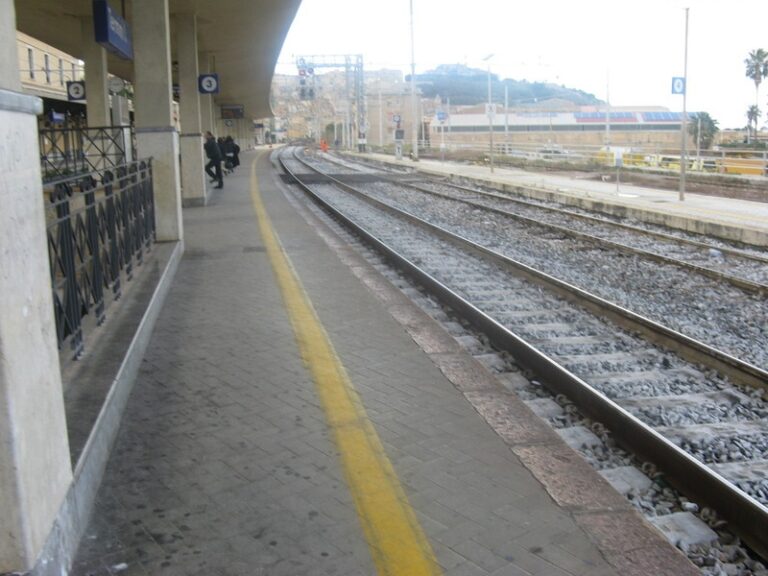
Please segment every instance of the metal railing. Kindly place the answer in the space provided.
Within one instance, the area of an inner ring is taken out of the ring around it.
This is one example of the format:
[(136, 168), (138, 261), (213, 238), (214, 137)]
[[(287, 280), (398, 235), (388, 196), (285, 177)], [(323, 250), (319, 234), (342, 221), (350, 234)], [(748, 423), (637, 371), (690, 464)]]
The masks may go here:
[(106, 310), (110, 302), (118, 300), (122, 294), (124, 282), (132, 279), (135, 266), (141, 265), (155, 238), (155, 217), (152, 164), (150, 159), (123, 165), (100, 173), (71, 177), (44, 188), (50, 200), (47, 209), (47, 237), (55, 319), (59, 349), (69, 344), (74, 358), (78, 358), (84, 350), (84, 325), (88, 316), (88, 327), (101, 325), (106, 317)]
[(47, 128), (39, 130), (39, 141), (43, 182), (53, 182), (73, 176), (109, 169), (114, 170), (119, 166), (127, 164), (135, 158), (132, 127), (128, 126), (112, 126), (110, 127), (82, 128)]
[[(681, 161), (680, 150), (659, 145), (652, 146), (620, 145), (611, 146), (553, 143), (548, 141), (508, 142), (494, 142), (494, 153), (498, 162), (524, 164), (528, 162), (547, 164), (555, 163), (574, 166), (581, 169), (598, 171), (618, 166), (663, 173), (679, 173)], [(690, 151), (686, 159), (686, 169), (695, 172), (740, 176), (758, 176), (768, 177), (768, 151), (730, 148), (723, 148), (716, 150), (702, 150), (698, 153)], [(419, 144), (423, 155), (442, 156), (464, 159), (476, 159), (488, 155), (489, 147), (488, 142), (446, 142), (443, 148), (433, 140), (430, 145), (425, 142)]]

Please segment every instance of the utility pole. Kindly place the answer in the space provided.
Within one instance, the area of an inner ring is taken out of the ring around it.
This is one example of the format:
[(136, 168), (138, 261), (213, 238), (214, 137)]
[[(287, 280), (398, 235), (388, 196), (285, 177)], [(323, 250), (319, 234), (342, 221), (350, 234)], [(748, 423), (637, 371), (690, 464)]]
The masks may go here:
[(482, 59), (487, 62), (488, 88), (488, 109), (487, 111), (489, 123), (489, 154), (490, 172), (494, 173), (494, 161), (493, 138), (493, 132), (494, 114), (492, 100), (492, 88), (491, 79), (490, 60), (495, 54), (489, 54), (486, 58)]
[(382, 149), (384, 145), (383, 122), (383, 118), (381, 80), (381, 70), (379, 70), (378, 87), (378, 106), (379, 112), (378, 116), (379, 130), (379, 145)]
[[(508, 142), (508, 85), (505, 81), (504, 88), (504, 97), (505, 119), (505, 143)], [(505, 147), (505, 153), (506, 151), (506, 145)]]
[(680, 181), (679, 200), (684, 201), (685, 197), (687, 153), (687, 112), (686, 108), (687, 92), (687, 71), (688, 49), (688, 24), (689, 8), (685, 8), (685, 37), (684, 60), (684, 79), (683, 102), (683, 107), (681, 129), (681, 153), (680, 176)]
[(609, 70), (606, 77), (606, 110), (605, 117), (606, 131), (605, 136), (606, 152), (610, 152), (610, 81)]
[(411, 80), (410, 85), (411, 89), (412, 125), (412, 151), (414, 160), (418, 160), (418, 125), (421, 121), (417, 117), (418, 110), (417, 105), (415, 87), (415, 66), (414, 31), (413, 6), (413, 0), (410, 0), (410, 27), (411, 49)]

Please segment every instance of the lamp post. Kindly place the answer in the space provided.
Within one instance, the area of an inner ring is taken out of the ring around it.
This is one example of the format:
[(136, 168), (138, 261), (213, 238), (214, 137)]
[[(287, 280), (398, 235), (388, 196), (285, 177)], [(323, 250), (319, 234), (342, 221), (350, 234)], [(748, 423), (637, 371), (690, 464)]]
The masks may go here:
[(493, 138), (493, 125), (494, 117), (492, 101), (492, 87), (491, 80), (490, 59), (495, 55), (492, 53), (485, 57), (482, 61), (487, 62), (488, 90), (488, 109), (487, 111), (489, 123), (489, 149), (490, 171), (492, 174), (494, 171), (494, 161)]

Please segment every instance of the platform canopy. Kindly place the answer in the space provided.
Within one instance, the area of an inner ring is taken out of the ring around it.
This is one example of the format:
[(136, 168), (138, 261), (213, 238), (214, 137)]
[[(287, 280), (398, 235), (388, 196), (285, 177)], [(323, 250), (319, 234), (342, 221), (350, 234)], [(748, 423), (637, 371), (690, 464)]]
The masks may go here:
[[(284, 40), (300, 4), (301, 0), (168, 0), (171, 19), (171, 36), (174, 36), (173, 15), (196, 13), (198, 24), (198, 41), (201, 54), (210, 54), (213, 58), (214, 71), (219, 74), (221, 91), (215, 99), (218, 104), (244, 105), (246, 117), (259, 118), (272, 115), (269, 99), (270, 89), (274, 68)], [(17, 29), (78, 58), (82, 58), (83, 35), (81, 31), (81, 20), (92, 15), (92, 0), (16, 0)], [(128, 80), (133, 79), (133, 62), (109, 55), (109, 73)], [(118, 15), (124, 11), (127, 22), (132, 23), (132, 0), (110, 0), (110, 6)]]

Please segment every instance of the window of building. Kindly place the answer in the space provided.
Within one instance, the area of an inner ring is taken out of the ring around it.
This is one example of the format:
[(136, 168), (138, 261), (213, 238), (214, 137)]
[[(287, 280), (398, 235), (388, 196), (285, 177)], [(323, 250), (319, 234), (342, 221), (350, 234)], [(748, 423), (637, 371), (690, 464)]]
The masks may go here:
[(34, 59), (34, 53), (32, 48), (27, 48), (28, 62), (28, 71), (30, 80), (35, 78)]
[(72, 75), (71, 80), (77, 80), (76, 73), (76, 66), (75, 62), (72, 62), (71, 67)]
[(46, 79), (46, 83), (49, 84), (51, 83), (50, 72), (50, 58), (48, 54), (44, 54), (44, 70)]
[(59, 64), (59, 80), (60, 86), (64, 86), (64, 63), (62, 58), (59, 58), (58, 62)]

